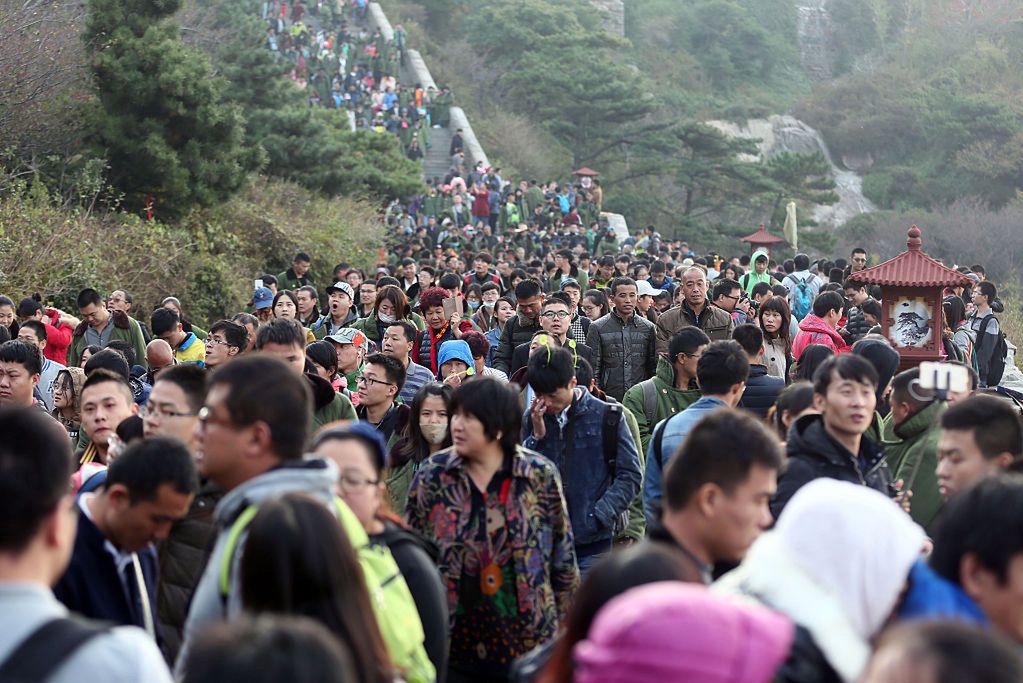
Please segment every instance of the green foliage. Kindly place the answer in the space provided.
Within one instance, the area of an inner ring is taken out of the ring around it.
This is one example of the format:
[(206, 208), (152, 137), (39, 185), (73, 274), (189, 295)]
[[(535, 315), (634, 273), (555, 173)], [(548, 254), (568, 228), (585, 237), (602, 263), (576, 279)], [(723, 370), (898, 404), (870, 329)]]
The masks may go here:
[(92, 0), (84, 38), (91, 55), (91, 70), (99, 101), (92, 113), (89, 140), (109, 165), (109, 182), (123, 193), (127, 207), (139, 209), (153, 196), (156, 210), (162, 215), (180, 216), (193, 206), (207, 206), (222, 201), (242, 187), (249, 173), (262, 163), (260, 151), (243, 146), (243, 121), (239, 107), (224, 102), (224, 82), (213, 77), (211, 66), (201, 53), (182, 44), (176, 27), (164, 20), (179, 8), (180, 0)]
[[(1023, 74), (1016, 67), (1022, 58), (1023, 23), (997, 24), (966, 34), (959, 25), (912, 23), (912, 31), (896, 32), (896, 27), (906, 25), (909, 0), (892, 0), (886, 60), (870, 73), (846, 76), (823, 88), (798, 109), (796, 114), (821, 130), (835, 154), (869, 155), (876, 161), (864, 183), (865, 194), (883, 208), (938, 207), (971, 195), (998, 209), (1013, 200), (1023, 187)], [(834, 7), (856, 6), (861, 13), (869, 11), (867, 4), (845, 0)]]
[(263, 272), (285, 268), (292, 253), (300, 249), (315, 255), (314, 270), (322, 279), (341, 259), (362, 267), (373, 266), (385, 237), (384, 224), (376, 206), (364, 200), (347, 198), (323, 199), (291, 183), (260, 178), (228, 202), (211, 209), (194, 210), (176, 224), (143, 220), (131, 213), (108, 211), (89, 212), (79, 208), (59, 206), (40, 183), (19, 182), (7, 185), (0, 197), (0, 291), (19, 297), (40, 290), (48, 300), (73, 310), (74, 296), (87, 285), (108, 292), (116, 286), (132, 291), (141, 310), (148, 310), (169, 294), (187, 301), (190, 316), (198, 322), (209, 322), (242, 310), (251, 292), (252, 278)]

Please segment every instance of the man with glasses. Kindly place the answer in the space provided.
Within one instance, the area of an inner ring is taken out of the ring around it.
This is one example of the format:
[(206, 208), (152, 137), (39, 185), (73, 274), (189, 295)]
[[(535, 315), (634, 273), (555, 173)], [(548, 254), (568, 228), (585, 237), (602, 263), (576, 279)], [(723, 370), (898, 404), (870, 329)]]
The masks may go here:
[[(282, 360), (264, 348), (263, 352), (243, 356), (212, 374), (204, 406), (200, 411), (197, 441), (197, 457), (200, 475), (208, 478), (226, 492), (213, 513), (218, 535), (209, 560), (193, 596), (185, 628), (185, 643), (178, 658), (178, 678), (183, 676), (189, 648), (206, 625), (241, 614), (241, 589), (238, 571), (245, 552), (246, 533), (231, 539), (233, 547), (229, 573), (222, 585), (220, 577), (231, 529), (240, 514), (268, 499), (292, 492), (300, 492), (313, 496), (327, 505), (333, 506), (338, 473), (335, 465), (319, 458), (303, 459), (310, 423), (301, 417), (312, 413), (313, 405), (308, 383), (294, 367), (295, 363)], [(296, 321), (282, 320), (261, 329), (257, 339), (257, 347), (278, 343), (266, 337), (278, 324), (292, 326), (301, 349), (305, 335)]]
[[(547, 338), (555, 342), (556, 346), (566, 347), (572, 352), (573, 358), (576, 363), (578, 358), (585, 358), (592, 366), (593, 360), (593, 351), (588, 345), (580, 343), (569, 336), (571, 323), (571, 308), (567, 294), (558, 292), (552, 295), (544, 301), (540, 318), (541, 329), (547, 334)], [(527, 365), (532, 340), (516, 347), (513, 357), (513, 373)]]
[(404, 429), (410, 411), (409, 406), (395, 402), (405, 378), (406, 371), (400, 361), (388, 355), (377, 353), (367, 357), (361, 372), (356, 378), (358, 401), (356, 412), (359, 419), (371, 425), (381, 433), (390, 448)]
[(109, 311), (105, 301), (95, 289), (82, 289), (77, 298), (77, 305), (83, 322), (75, 329), (68, 353), (67, 366), (79, 366), (83, 351), (90, 345), (106, 347), (112, 339), (119, 339), (129, 342), (135, 351), (135, 357), (141, 363), (145, 363), (146, 355), (146, 343), (138, 322), (132, 319), (121, 310)]
[[(107, 303), (108, 308), (113, 311), (121, 311), (130, 317), (133, 304), (133, 296), (127, 291), (118, 289), (113, 291), (108, 298)], [(144, 339), (147, 344), (152, 340), (153, 336), (144, 321), (137, 321), (143, 334)]]
[(726, 312), (730, 317), (734, 317), (739, 302), (743, 296), (743, 292), (739, 283), (731, 279), (725, 279), (716, 283), (713, 290), (712, 305)]
[(205, 341), (205, 366), (210, 369), (215, 369), (235, 358), (246, 349), (248, 342), (248, 332), (245, 327), (235, 322), (222, 320), (215, 323), (211, 328)]
[(866, 269), (868, 259), (866, 251), (864, 248), (859, 247), (852, 249), (850, 260), (850, 264), (846, 276), (847, 277), (853, 273)]
[(671, 338), (684, 327), (693, 326), (699, 328), (712, 340), (726, 340), (730, 338), (734, 325), (731, 315), (721, 308), (710, 305), (707, 299), (708, 282), (706, 272), (697, 265), (684, 270), (680, 289), (682, 300), (680, 304), (671, 308), (659, 317), (656, 324), (656, 345), (658, 354), (666, 354)]

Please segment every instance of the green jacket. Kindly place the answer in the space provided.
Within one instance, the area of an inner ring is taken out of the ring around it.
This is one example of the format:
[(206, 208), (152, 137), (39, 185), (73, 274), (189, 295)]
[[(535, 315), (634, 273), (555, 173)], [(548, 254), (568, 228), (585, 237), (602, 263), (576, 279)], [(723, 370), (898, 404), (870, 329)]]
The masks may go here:
[(292, 268), (289, 268), (285, 271), (276, 275), (278, 282), (278, 292), (284, 289), (293, 290), (306, 285), (315, 286), (312, 278), (309, 273), (301, 277), (297, 276)]
[[(122, 340), (131, 344), (135, 354), (135, 363), (144, 367), (148, 368), (146, 357), (146, 343), (139, 323), (120, 311), (111, 311), (111, 316), (108, 324), (113, 325), (110, 340)], [(87, 345), (85, 333), (88, 325), (84, 320), (75, 330), (67, 354), (67, 366), (76, 367), (80, 364), (81, 357)]]
[(947, 406), (941, 402), (934, 402), (896, 427), (890, 415), (884, 420), (883, 443), (887, 462), (894, 481), (903, 480), (905, 489), (912, 491), (910, 514), (914, 521), (927, 529), (941, 509), (943, 501), (939, 492), (936, 471), (938, 462), (937, 445), (940, 433), (940, 418)]
[[(355, 322), (348, 327), (361, 331), (366, 337), (379, 345), (382, 338), (379, 332), (377, 314), (374, 312), (364, 318), (360, 318)], [(416, 327), (420, 331), (425, 329), (425, 321), (418, 313), (411, 312), (409, 319)]]
[(335, 393), (335, 397), (333, 401), (315, 412), (313, 416), (313, 430), (314, 432), (326, 424), (341, 420), (357, 421), (355, 409), (350, 399), (346, 396), (340, 393)]
[[(645, 516), (643, 511), (642, 490), (642, 484), (639, 492), (629, 508), (629, 522), (625, 529), (619, 532), (614, 541), (620, 541), (626, 539), (631, 539), (638, 542), (644, 538), (646, 530)], [(623, 405), (623, 415), (639, 451), (640, 467), (641, 473), (645, 471), (645, 452), (639, 449), (640, 435), (636, 414), (626, 406)], [(608, 397), (609, 401), (613, 401), (612, 397)]]
[(655, 376), (650, 380), (653, 384), (656, 398), (655, 411), (652, 422), (648, 419), (643, 383), (638, 384), (628, 389), (623, 398), (623, 404), (636, 416), (641, 442), (641, 452), (645, 457), (653, 430), (658, 422), (682, 411), (702, 396), (698, 389), (687, 389), (683, 390), (675, 388), (675, 370), (665, 356), (659, 356)]

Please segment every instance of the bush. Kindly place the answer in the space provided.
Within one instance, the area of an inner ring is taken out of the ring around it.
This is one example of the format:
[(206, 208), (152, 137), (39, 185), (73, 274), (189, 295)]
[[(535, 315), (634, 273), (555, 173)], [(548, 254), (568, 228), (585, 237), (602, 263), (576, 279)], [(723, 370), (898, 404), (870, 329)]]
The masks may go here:
[(31, 189), (24, 182), (13, 186), (0, 199), (0, 291), (17, 300), (37, 290), (56, 305), (74, 311), (74, 296), (87, 285), (106, 293), (120, 287), (134, 294), (140, 316), (169, 294), (180, 297), (193, 320), (203, 323), (241, 311), (251, 295), (252, 280), (263, 273), (283, 270), (298, 249), (313, 255), (313, 272), (320, 284), (328, 282), (333, 265), (343, 260), (363, 268), (374, 264), (385, 241), (384, 222), (376, 206), (365, 200), (352, 198), (323, 199), (289, 182), (261, 178), (227, 203), (214, 208), (194, 211), (176, 225), (145, 220), (126, 212), (95, 212), (59, 206), (37, 182)]

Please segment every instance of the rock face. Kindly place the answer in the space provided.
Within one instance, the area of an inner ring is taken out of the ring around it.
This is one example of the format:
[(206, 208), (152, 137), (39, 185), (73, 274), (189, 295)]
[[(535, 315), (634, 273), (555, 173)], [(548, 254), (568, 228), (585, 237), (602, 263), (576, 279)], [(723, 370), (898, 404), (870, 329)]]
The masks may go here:
[(765, 119), (752, 119), (741, 125), (726, 121), (709, 121), (708, 124), (733, 137), (759, 140), (759, 154), (756, 160), (765, 160), (785, 152), (803, 154), (822, 153), (831, 167), (839, 202), (833, 205), (815, 207), (813, 214), (816, 221), (825, 226), (838, 227), (857, 215), (874, 211), (876, 207), (862, 193), (862, 179), (857, 173), (835, 163), (819, 132), (793, 116), (776, 116)]
[(797, 32), (802, 66), (811, 79), (818, 81), (828, 80), (834, 75), (833, 55), (830, 46), (833, 27), (827, 8), (827, 0), (809, 0), (797, 7)]
[(605, 28), (611, 33), (615, 35), (624, 37), (625, 33), (625, 0), (590, 0), (592, 4), (607, 13), (607, 17), (605, 21)]

